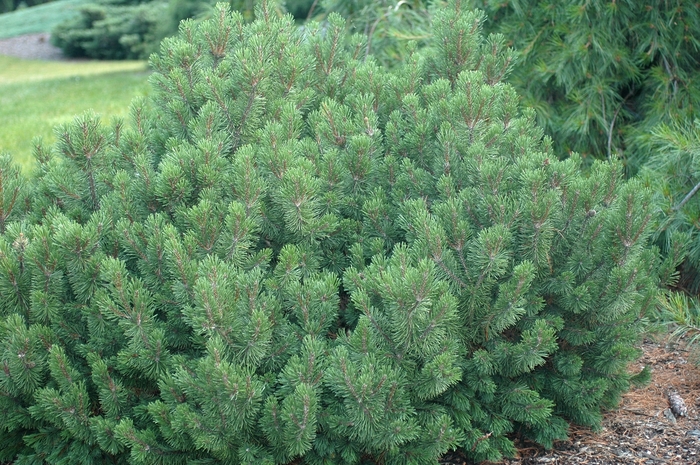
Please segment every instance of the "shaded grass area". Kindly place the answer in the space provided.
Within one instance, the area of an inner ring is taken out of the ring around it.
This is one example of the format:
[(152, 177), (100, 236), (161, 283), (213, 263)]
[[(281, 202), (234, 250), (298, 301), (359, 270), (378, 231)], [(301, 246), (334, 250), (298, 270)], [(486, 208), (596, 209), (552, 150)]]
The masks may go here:
[(36, 137), (42, 138), (45, 144), (53, 144), (55, 140), (54, 127), (59, 124), (69, 123), (78, 115), (90, 109), (99, 114), (106, 125), (114, 117), (128, 118), (131, 100), (137, 96), (145, 96), (149, 91), (147, 66), (145, 62), (36, 62), (0, 56), (0, 152), (9, 152), (25, 171), (29, 171), (34, 165), (32, 140)]
[(89, 3), (92, 0), (57, 0), (57, 1), (18, 10), (0, 15), (0, 39), (8, 38), (20, 35), (46, 32), (50, 32), (58, 24), (78, 14), (78, 8), (82, 5)]

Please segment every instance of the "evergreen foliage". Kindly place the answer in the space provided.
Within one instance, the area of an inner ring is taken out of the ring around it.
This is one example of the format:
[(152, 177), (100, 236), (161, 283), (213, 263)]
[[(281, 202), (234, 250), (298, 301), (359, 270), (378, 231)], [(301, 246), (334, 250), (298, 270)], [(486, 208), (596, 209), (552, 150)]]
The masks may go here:
[[(308, 16), (319, 20), (326, 17), (331, 13), (337, 13), (345, 18), (351, 31), (358, 33), (366, 37), (366, 45), (365, 54), (372, 54), (379, 63), (388, 66), (394, 66), (405, 58), (409, 43), (414, 42), (420, 47), (426, 44), (431, 34), (430, 21), (433, 10), (445, 4), (442, 0), (429, 3), (423, 0), (320, 0), (309, 9)], [(285, 6), (290, 10), (303, 1), (293, 0), (285, 2)]]
[(700, 237), (697, 226), (700, 221), (700, 197), (697, 193), (700, 188), (700, 121), (696, 120), (693, 125), (687, 122), (671, 125), (662, 125), (652, 132), (649, 137), (652, 154), (642, 173), (646, 183), (654, 188), (658, 208), (662, 213), (655, 235), (663, 252), (671, 256), (676, 256), (678, 261), (682, 260), (678, 286), (696, 295), (700, 289)]
[(365, 459), (388, 464), (428, 464), (458, 446), (477, 461), (514, 453), (510, 433), (520, 433), (548, 447), (567, 434), (568, 421), (597, 427), (603, 408), (612, 408), (635, 377), (627, 371), (662, 276), (675, 266), (646, 246), (652, 216), (651, 195), (639, 180), (624, 181), (620, 162), (595, 162), (586, 176), (576, 155), (560, 162), (530, 109), (520, 109), (515, 89), (503, 82), (515, 58), (502, 36), (481, 36), (484, 15), (455, 0), (435, 13), (432, 42), (390, 70), (368, 57), (362, 36), (348, 36), (338, 14), (300, 30), (290, 17), (278, 17), (264, 2), (251, 23), (220, 5), (210, 21), (182, 23), (179, 36), (163, 41), (161, 53), (153, 56), (152, 96), (134, 102), (131, 120), (104, 127), (92, 113), (57, 129), (58, 144), (36, 149), (38, 168), (28, 181), (5, 158), (0, 160), (3, 229), (0, 238), (0, 459), (16, 463), (253, 464), (278, 463), (355, 464)]
[(687, 293), (675, 292), (670, 292), (660, 300), (661, 319), (671, 325), (671, 340), (676, 343), (683, 341), (684, 346), (688, 348), (690, 352), (689, 360), (700, 366), (700, 302), (697, 298), (689, 297)]
[(625, 159), (631, 172), (635, 172), (653, 152), (648, 135), (660, 124), (686, 123), (696, 118), (700, 102), (700, 4), (694, 0), (609, 1), (603, 0), (522, 0), (505, 2), (498, 0), (470, 0), (468, 5), (485, 9), (491, 20), (485, 24), (488, 30), (502, 32), (519, 52), (518, 63), (509, 81), (517, 88), (526, 105), (536, 108), (539, 122), (553, 138), (560, 153), (575, 151), (583, 155), (599, 158), (619, 156)]
[(160, 39), (177, 28), (167, 31), (173, 22), (168, 20), (168, 2), (157, 0), (143, 3), (117, 0), (98, 0), (94, 3), (90, 3), (80, 7), (78, 16), (62, 22), (52, 30), (51, 42), (62, 50), (67, 57), (84, 57), (113, 60), (118, 59), (144, 59), (157, 49)]

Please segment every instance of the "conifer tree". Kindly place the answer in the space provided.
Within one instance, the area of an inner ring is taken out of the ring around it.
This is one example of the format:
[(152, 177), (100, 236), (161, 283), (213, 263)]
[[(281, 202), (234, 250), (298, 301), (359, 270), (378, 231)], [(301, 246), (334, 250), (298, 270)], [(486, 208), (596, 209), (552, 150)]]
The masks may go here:
[(560, 154), (572, 151), (594, 158), (622, 157), (628, 165), (629, 172), (635, 173), (654, 152), (650, 134), (661, 124), (687, 124), (697, 117), (697, 109), (700, 103), (700, 82), (697, 77), (700, 66), (700, 5), (694, 0), (607, 1), (603, 0), (522, 0), (505, 2), (492, 0), (469, 0), (469, 6), (485, 9), (490, 18), (486, 25), (488, 30), (503, 33), (519, 54), (517, 67), (509, 80), (518, 90), (525, 104), (537, 110), (538, 120), (552, 136)]
[(646, 184), (654, 187), (657, 208), (662, 212), (655, 235), (664, 253), (675, 257), (680, 262), (679, 275), (675, 277), (677, 286), (695, 295), (700, 288), (700, 239), (696, 225), (700, 219), (700, 197), (697, 192), (700, 188), (700, 120), (695, 120), (693, 124), (687, 123), (671, 125), (662, 125), (650, 134), (650, 143), (654, 149), (653, 153), (641, 174)]
[(210, 21), (182, 23), (178, 37), (166, 39), (153, 59), (152, 95), (133, 103), (130, 121), (104, 126), (90, 113), (57, 130), (59, 141), (52, 147), (37, 146), (35, 174), (27, 181), (4, 158), (0, 215), (7, 221), (0, 237), (0, 459), (17, 463), (132, 464), (358, 464), (362, 459), (387, 464), (430, 464), (450, 449), (460, 448), (477, 461), (514, 454), (512, 433), (524, 435), (548, 447), (566, 436), (569, 422), (598, 427), (602, 409), (613, 407), (636, 376), (627, 372), (659, 282), (658, 250), (646, 246), (653, 214), (649, 192), (638, 180), (623, 181), (621, 163), (597, 161), (586, 176), (576, 155), (562, 162), (512, 87), (503, 82), (514, 60), (503, 36), (481, 36), (483, 15), (454, 0), (434, 16), (432, 45), (413, 52), (399, 69), (378, 66), (360, 36), (346, 36), (344, 20), (332, 14), (327, 25), (297, 28), (290, 17), (279, 18), (262, 2), (252, 23), (221, 5)]

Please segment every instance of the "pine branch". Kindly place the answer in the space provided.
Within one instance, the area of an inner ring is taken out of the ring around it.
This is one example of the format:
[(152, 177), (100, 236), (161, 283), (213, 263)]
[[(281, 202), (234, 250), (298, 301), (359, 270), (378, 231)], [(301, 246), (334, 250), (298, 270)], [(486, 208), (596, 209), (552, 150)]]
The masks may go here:
[(623, 101), (615, 112), (611, 122), (610, 125), (608, 132), (607, 151), (607, 157), (609, 161), (611, 157), (611, 148), (613, 131), (615, 123), (616, 120), (619, 113), (619, 112), (624, 104), (624, 102)]
[(679, 211), (700, 189), (700, 182), (698, 182), (693, 188), (683, 199), (680, 203), (672, 208), (673, 211)]

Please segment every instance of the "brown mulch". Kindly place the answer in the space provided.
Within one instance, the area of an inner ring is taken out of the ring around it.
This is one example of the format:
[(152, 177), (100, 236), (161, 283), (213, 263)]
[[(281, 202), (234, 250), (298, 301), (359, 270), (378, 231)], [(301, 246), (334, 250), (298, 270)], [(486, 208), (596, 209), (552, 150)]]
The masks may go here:
[[(545, 450), (532, 443), (515, 442), (519, 452), (516, 458), (503, 460), (499, 465), (530, 465), (539, 464), (558, 465), (577, 464), (581, 465), (644, 464), (687, 465), (700, 464), (700, 367), (688, 362), (689, 352), (683, 348), (665, 343), (646, 340), (643, 345), (644, 354), (637, 370), (648, 364), (652, 370), (652, 380), (648, 385), (633, 389), (625, 395), (619, 409), (605, 414), (601, 432), (596, 433), (586, 428), (572, 426), (569, 432), (569, 440), (556, 443), (552, 450)], [(669, 408), (667, 393), (669, 389), (676, 390), (687, 406), (687, 414), (683, 417), (675, 417)], [(458, 453), (450, 453), (441, 460), (441, 465), (475, 465)], [(497, 465), (487, 462), (480, 465)]]
[(19, 36), (6, 39), (0, 39), (0, 55), (6, 55), (25, 59), (42, 60), (66, 60), (60, 48), (56, 47), (50, 43), (50, 33), (39, 33)]

